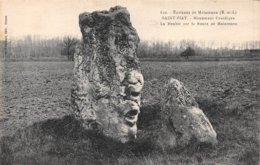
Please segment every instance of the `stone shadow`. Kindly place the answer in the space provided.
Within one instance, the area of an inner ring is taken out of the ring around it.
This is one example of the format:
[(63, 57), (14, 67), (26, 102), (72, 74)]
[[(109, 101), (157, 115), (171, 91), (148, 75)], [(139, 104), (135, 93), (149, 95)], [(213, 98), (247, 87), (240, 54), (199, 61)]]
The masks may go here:
[(117, 159), (122, 156), (135, 156), (147, 154), (152, 151), (152, 145), (145, 142), (131, 142), (123, 144), (112, 139), (104, 136), (93, 131), (85, 130), (77, 120), (72, 116), (66, 116), (61, 119), (51, 119), (36, 123), (23, 129), (16, 131), (13, 135), (5, 136), (0, 139), (0, 164), (36, 164), (84, 164), (87, 162), (91, 164), (102, 164), (105, 162), (114, 164)]
[(72, 116), (66, 116), (60, 119), (51, 119), (35, 123), (34, 124), (23, 129), (20, 129), (11, 135), (2, 137), (0, 140), (0, 164), (49, 164), (86, 164), (87, 161), (90, 164), (117, 164), (118, 159), (127, 157), (130, 159), (132, 158), (141, 157), (155, 153), (168, 154), (166, 153), (178, 154), (185, 153), (186, 150), (192, 151), (192, 153), (196, 153), (198, 150), (194, 146), (186, 148), (175, 148), (170, 150), (165, 150), (156, 144), (155, 139), (159, 132), (162, 123), (160, 113), (161, 107), (159, 104), (147, 105), (141, 107), (141, 113), (139, 114), (137, 140), (123, 144), (96, 132), (84, 129), (81, 125), (79, 121)]

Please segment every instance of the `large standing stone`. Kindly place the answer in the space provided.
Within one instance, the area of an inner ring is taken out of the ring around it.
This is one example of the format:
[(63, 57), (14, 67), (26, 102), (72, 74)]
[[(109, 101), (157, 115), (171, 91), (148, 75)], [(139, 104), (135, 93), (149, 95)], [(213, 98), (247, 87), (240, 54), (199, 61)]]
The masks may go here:
[(199, 108), (197, 103), (194, 98), (181, 82), (175, 79), (171, 79), (166, 83), (162, 97), (161, 104), (162, 108), (161, 113), (162, 120), (164, 123), (165, 127), (163, 127), (161, 133), (159, 141), (161, 141), (162, 145), (174, 146), (178, 145), (182, 146), (186, 146), (192, 139), (196, 139), (197, 142), (203, 143), (207, 143), (216, 144), (217, 142), (216, 136), (217, 136), (215, 131), (212, 126), (210, 122), (201, 109)]
[(108, 11), (98, 11), (91, 13), (82, 13), (79, 17), (79, 23), (83, 38), (83, 42), (77, 49), (74, 56), (75, 62), (74, 71), (75, 83), (72, 92), (72, 106), (76, 115), (82, 122), (84, 127), (88, 129), (93, 129), (101, 132), (107, 136), (125, 142), (136, 136), (137, 128), (136, 124), (139, 112), (140, 102), (140, 93), (142, 89), (144, 81), (140, 69), (139, 61), (136, 55), (136, 51), (139, 40), (136, 30), (132, 26), (130, 20), (130, 16), (126, 8), (118, 6), (112, 8)]

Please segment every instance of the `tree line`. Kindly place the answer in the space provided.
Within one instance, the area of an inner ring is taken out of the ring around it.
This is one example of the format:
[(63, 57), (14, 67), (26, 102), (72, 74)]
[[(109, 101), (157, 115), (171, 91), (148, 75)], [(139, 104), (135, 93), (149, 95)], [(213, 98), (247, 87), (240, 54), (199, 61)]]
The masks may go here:
[[(209, 42), (201, 41), (197, 42), (190, 40), (183, 40), (179, 42), (170, 41), (168, 42), (155, 41), (151, 42), (147, 41), (141, 41), (138, 46), (137, 54), (139, 58), (185, 58), (187, 59), (191, 56), (214, 57), (236, 57), (249, 56), (253, 53), (247, 53), (253, 50), (260, 50), (260, 41), (255, 41), (247, 42), (235, 45), (230, 44), (220, 45), (218, 48), (214, 42)], [(45, 59), (60, 59), (73, 60), (73, 55), (75, 51), (76, 45), (81, 41), (77, 38), (72, 36), (66, 36), (62, 38), (43, 39), (43, 38), (33, 36), (27, 36), (22, 39), (11, 40), (5, 45), (5, 41), (1, 41), (0, 48), (1, 52), (5, 52), (4, 49), (7, 49), (7, 54), (1, 53), (1, 58), (8, 59)]]
[(1, 41), (1, 52), (5, 52), (5, 49), (7, 49), (7, 54), (2, 53), (0, 58), (9, 59), (32, 59), (36, 60), (45, 59), (62, 59), (73, 60), (73, 56), (75, 49), (76, 45), (81, 41), (75, 37), (70, 36), (66, 36), (62, 38), (57, 37), (57, 38), (48, 39), (44, 39), (39, 37), (35, 37), (27, 36), (25, 38), (21, 39), (11, 40), (6, 44), (5, 45), (5, 41)]
[[(213, 57), (237, 57), (248, 56), (252, 55), (251, 51), (249, 50), (259, 50), (260, 48), (260, 41), (244, 42), (246, 43), (236, 44), (229, 44), (221, 45), (217, 48), (214, 42), (205, 42), (203, 41), (197, 42), (190, 40), (183, 40), (179, 42), (168, 41), (170, 42), (162, 42), (158, 41), (152, 42), (144, 41), (139, 44), (138, 52), (138, 56), (142, 58), (175, 58), (179, 58), (183, 57), (187, 58), (190, 56)], [(258, 51), (257, 53), (260, 55)]]

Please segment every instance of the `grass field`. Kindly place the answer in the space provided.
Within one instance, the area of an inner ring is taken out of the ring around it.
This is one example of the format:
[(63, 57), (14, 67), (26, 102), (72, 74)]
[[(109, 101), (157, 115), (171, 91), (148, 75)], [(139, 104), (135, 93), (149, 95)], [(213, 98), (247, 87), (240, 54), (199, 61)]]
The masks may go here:
[[(235, 62), (142, 62), (142, 70), (145, 80), (145, 85), (142, 97), (143, 106), (141, 110), (140, 119), (144, 118), (145, 113), (156, 110), (161, 91), (165, 81), (172, 77), (184, 82), (185, 86), (193, 93), (200, 106), (208, 117), (217, 133), (219, 143), (214, 148), (198, 148), (179, 151), (158, 149), (150, 143), (144, 142), (140, 138), (135, 142), (123, 145), (85, 130), (80, 125), (71, 115), (70, 104), (70, 91), (72, 80), (73, 62), (9, 62), (1, 63), (2, 80), (0, 97), (1, 102), (0, 117), (0, 164), (63, 164), (135, 164), (139, 165), (162, 164), (194, 164), (235, 165), (239, 164), (254, 165), (259, 165), (259, 134), (260, 124), (259, 99), (260, 95), (259, 86), (260, 62), (247, 62), (243, 61)], [(143, 122), (138, 122), (140, 130), (144, 129)]]

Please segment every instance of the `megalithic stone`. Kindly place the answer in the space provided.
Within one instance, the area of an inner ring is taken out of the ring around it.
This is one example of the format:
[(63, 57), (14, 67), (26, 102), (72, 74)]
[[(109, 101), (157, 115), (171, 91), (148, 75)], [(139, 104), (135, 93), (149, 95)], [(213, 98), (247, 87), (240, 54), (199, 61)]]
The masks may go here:
[(136, 54), (137, 47), (139, 42), (139, 38), (136, 31), (131, 24), (130, 20), (130, 16), (126, 8), (117, 6), (107, 11), (96, 11), (92, 13), (83, 13), (79, 15), (79, 24), (83, 38), (83, 42), (78, 46), (74, 55), (74, 86), (72, 90), (72, 106), (76, 116), (82, 123), (85, 128), (98, 131), (109, 137), (113, 138), (122, 142), (126, 142), (136, 137), (137, 129), (136, 124), (140, 110), (140, 95), (144, 82), (143, 77), (141, 73), (139, 61)]
[(166, 124), (167, 128), (162, 129), (161, 136), (159, 140), (162, 145), (172, 147), (177, 145), (182, 146), (188, 145), (193, 138), (198, 142), (201, 143), (217, 144), (217, 135), (210, 122), (206, 116), (203, 112), (198, 106), (197, 102), (194, 98), (181, 82), (175, 79), (171, 78), (166, 84), (164, 88), (164, 93), (163, 91), (161, 103), (162, 107), (161, 115), (162, 119)]

